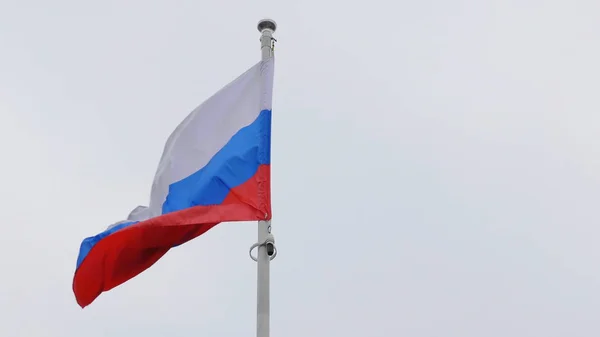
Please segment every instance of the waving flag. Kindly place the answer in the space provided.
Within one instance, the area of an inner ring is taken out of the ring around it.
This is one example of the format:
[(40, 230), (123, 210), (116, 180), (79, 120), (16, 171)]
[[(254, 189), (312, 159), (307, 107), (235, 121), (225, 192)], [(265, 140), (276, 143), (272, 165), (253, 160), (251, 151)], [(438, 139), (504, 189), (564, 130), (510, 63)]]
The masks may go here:
[(101, 294), (131, 279), (151, 266), (171, 248), (184, 243), (204, 233), (220, 222), (237, 221), (270, 220), (271, 216), (270, 189), (270, 155), (271, 109), (274, 62), (272, 58), (258, 63), (218, 92), (189, 114), (168, 138), (152, 185), (149, 206), (137, 206), (125, 220), (110, 226), (103, 232), (83, 240), (77, 261), (73, 284), (73, 289), (77, 302), (82, 308), (90, 304)]

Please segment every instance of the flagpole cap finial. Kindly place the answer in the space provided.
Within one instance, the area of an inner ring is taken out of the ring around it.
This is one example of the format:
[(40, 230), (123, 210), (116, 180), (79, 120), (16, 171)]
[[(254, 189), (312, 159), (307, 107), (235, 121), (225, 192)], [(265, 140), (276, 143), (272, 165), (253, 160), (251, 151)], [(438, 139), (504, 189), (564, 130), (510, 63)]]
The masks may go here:
[(261, 33), (266, 30), (271, 30), (269, 31), (275, 32), (277, 26), (275, 21), (271, 19), (262, 19), (264, 20), (260, 20), (257, 26), (258, 29)]

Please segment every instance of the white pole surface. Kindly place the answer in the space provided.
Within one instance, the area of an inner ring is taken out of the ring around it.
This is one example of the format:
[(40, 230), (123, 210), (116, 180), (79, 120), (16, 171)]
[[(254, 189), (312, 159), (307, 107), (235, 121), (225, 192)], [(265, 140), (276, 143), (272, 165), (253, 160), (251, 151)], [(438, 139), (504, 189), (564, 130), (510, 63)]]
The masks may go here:
[[(270, 257), (267, 253), (267, 248), (264, 244), (258, 247), (257, 262), (257, 337), (270, 337)], [(267, 233), (270, 229), (270, 221), (259, 221), (258, 226), (258, 238), (259, 242), (265, 242)]]
[[(257, 255), (257, 337), (270, 337), (270, 261), (274, 253), (274, 242), (271, 232), (271, 221), (258, 221), (258, 243), (259, 243)], [(273, 34), (276, 29), (276, 23), (271, 19), (261, 20), (258, 24), (258, 29), (261, 33), (261, 48), (262, 60), (268, 60), (273, 54)]]

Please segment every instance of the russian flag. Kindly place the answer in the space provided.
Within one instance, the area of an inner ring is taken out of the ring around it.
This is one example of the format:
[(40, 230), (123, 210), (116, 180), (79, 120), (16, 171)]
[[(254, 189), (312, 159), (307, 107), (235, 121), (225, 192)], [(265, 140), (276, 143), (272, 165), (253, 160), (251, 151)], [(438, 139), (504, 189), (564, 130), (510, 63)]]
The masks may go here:
[(90, 304), (101, 294), (131, 279), (151, 266), (173, 247), (180, 245), (204, 233), (222, 221), (240, 221), (269, 220), (271, 216), (270, 187), (270, 157), (271, 111), (274, 59), (270, 58), (255, 65), (195, 109), (181, 122), (167, 140), (153, 183), (148, 207), (139, 206), (133, 210), (125, 220), (110, 226), (107, 230), (82, 240), (73, 281), (73, 289), (77, 302), (82, 308)]

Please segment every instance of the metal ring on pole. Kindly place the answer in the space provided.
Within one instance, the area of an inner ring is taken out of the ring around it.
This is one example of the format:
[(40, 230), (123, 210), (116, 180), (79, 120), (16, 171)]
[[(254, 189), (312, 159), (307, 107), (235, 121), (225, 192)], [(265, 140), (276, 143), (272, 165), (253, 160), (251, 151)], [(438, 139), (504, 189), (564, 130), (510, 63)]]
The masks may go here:
[(252, 260), (256, 262), (258, 262), (257, 258), (252, 255), (252, 251), (256, 248), (260, 247), (261, 246), (265, 246), (270, 243), (271, 244), (273, 245), (273, 250), (274, 248), (273, 254), (269, 257), (271, 262), (277, 255), (277, 250), (273, 241), (267, 240), (262, 243), (256, 243), (251, 246), (249, 250), (249, 255)]

